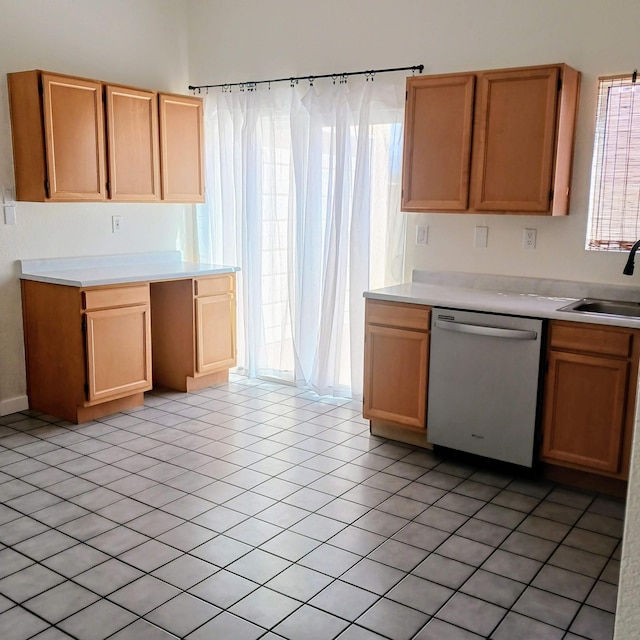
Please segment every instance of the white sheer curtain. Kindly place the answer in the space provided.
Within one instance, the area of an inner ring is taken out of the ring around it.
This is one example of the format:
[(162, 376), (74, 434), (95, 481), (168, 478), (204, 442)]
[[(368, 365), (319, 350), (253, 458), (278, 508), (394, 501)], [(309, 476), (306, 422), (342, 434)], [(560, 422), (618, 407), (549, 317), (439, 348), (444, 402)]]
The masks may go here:
[(373, 81), (327, 82), (305, 87), (282, 85), (252, 91), (216, 92), (205, 99), (206, 171), (207, 204), (197, 207), (197, 245), (201, 261), (238, 265), (238, 301), (239, 369), (252, 377), (271, 377), (308, 387), (323, 395), (361, 397), (364, 338), (364, 291), (402, 281), (405, 219), (399, 210), (404, 78), (391, 81), (379, 77)]

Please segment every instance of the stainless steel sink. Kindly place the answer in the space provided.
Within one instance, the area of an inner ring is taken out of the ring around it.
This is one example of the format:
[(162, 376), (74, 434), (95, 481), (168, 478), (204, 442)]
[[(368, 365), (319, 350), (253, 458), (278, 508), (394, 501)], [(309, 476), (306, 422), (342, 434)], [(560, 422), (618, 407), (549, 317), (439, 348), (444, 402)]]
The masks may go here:
[(616, 301), (584, 298), (559, 309), (560, 311), (564, 311), (583, 314), (596, 315), (621, 316), (625, 317), (640, 318), (640, 303), (628, 301)]

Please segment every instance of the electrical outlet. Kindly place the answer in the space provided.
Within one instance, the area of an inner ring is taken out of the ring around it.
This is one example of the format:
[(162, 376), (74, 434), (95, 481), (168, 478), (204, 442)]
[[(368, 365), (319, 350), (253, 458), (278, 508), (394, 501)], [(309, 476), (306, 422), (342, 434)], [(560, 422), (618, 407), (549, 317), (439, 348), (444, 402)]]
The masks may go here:
[(486, 248), (488, 241), (488, 227), (484, 226), (476, 226), (474, 233), (474, 248)]
[(115, 215), (113, 216), (112, 217), (112, 233), (117, 233), (121, 231), (122, 220), (120, 215)]
[(428, 245), (428, 233), (429, 227), (425, 225), (417, 225), (416, 230), (416, 245)]
[(536, 239), (537, 233), (536, 229), (524, 229), (523, 238), (523, 248), (528, 249), (535, 249), (536, 245)]

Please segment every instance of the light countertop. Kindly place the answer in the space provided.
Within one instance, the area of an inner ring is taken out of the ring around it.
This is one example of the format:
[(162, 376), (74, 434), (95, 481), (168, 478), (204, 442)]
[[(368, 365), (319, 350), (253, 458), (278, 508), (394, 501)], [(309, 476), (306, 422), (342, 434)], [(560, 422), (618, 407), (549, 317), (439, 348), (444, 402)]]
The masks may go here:
[(412, 282), (365, 292), (364, 296), (368, 299), (415, 304), (422, 304), (431, 306), (538, 318), (563, 320), (635, 328), (640, 329), (640, 318), (621, 317), (598, 314), (585, 314), (561, 311), (561, 308), (579, 299), (587, 297), (609, 300), (625, 300), (640, 301), (640, 287), (526, 278), (467, 274), (452, 272), (437, 272), (415, 271)]
[(238, 267), (189, 262), (183, 261), (180, 251), (166, 251), (150, 253), (30, 260), (20, 260), (20, 279), (78, 287), (85, 287), (140, 282), (149, 282), (206, 276), (238, 271)]

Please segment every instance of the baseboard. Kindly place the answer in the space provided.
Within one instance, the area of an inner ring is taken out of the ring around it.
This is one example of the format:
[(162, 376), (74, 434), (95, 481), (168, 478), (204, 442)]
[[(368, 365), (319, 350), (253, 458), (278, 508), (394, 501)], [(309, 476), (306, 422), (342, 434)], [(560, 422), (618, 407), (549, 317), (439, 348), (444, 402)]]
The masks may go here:
[(25, 395), (0, 401), (0, 416), (3, 416), (22, 411), (28, 410), (29, 406), (28, 401), (28, 397)]

